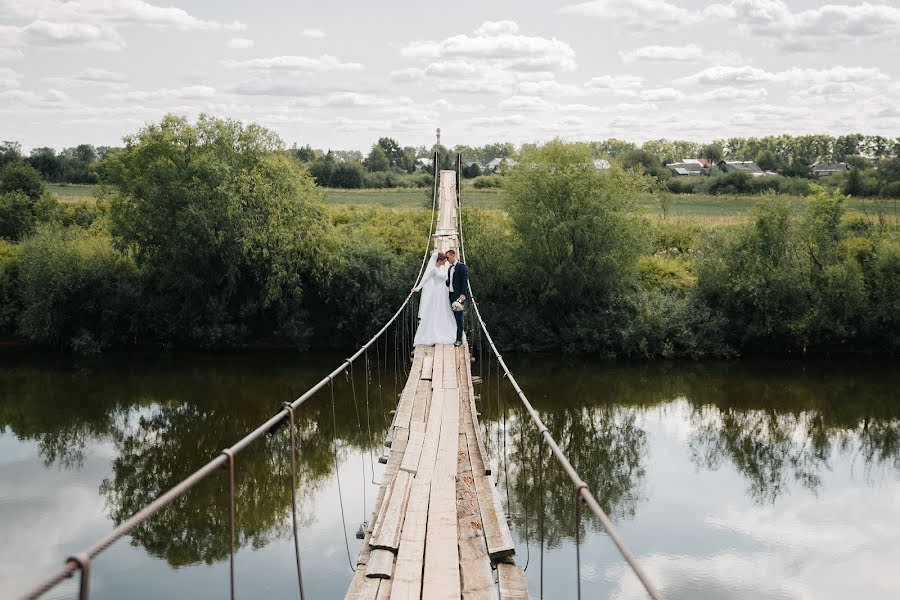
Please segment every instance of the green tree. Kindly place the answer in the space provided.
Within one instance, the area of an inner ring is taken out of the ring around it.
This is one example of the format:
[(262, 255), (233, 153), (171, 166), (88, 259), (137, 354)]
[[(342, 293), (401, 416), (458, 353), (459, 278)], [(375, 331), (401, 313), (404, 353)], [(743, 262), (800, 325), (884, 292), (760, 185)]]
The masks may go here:
[(723, 160), (724, 156), (724, 151), (720, 143), (713, 143), (702, 146), (699, 157), (709, 159), (715, 162)]
[(299, 344), (310, 334), (301, 301), (306, 284), (329, 275), (332, 239), (314, 183), (284, 152), (276, 134), (259, 126), (202, 116), (194, 125), (179, 117), (167, 116), (158, 124), (151, 124), (126, 139), (125, 148), (106, 158), (102, 173), (117, 192), (111, 199), (111, 228), (119, 247), (130, 252), (149, 278), (156, 335), (171, 340), (187, 339), (209, 345), (241, 339), (257, 331), (272, 331)]
[(45, 189), (40, 173), (31, 166), (23, 162), (12, 162), (5, 165), (0, 171), (0, 194), (11, 192), (21, 192), (33, 201), (36, 201), (44, 193)]
[(21, 146), (18, 142), (10, 141), (3, 141), (0, 145), (0, 169), (10, 163), (22, 161)]
[(763, 171), (777, 171), (780, 167), (777, 156), (770, 150), (761, 150), (755, 157), (754, 161)]
[(374, 144), (369, 154), (365, 160), (366, 169), (371, 172), (383, 172), (389, 170), (391, 166), (391, 160), (383, 147), (378, 144)]
[(851, 168), (848, 173), (845, 179), (842, 191), (845, 194), (851, 196), (865, 196), (865, 185), (863, 176), (859, 169)]

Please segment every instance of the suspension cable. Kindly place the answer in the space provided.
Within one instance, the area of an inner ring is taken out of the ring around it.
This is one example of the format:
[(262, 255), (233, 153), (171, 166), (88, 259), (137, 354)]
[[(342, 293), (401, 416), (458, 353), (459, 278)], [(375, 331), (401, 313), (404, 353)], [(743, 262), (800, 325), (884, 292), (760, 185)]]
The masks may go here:
[[(661, 597), (638, 563), (634, 555), (621, 538), (613, 524), (576, 470), (562, 451), (535, 409), (529, 401), (503, 359), (485, 324), (474, 295), (470, 277), (469, 282), (469, 295), (475, 315), (486, 340), (497, 361), (544, 440), (574, 486), (576, 497), (580, 497), (599, 520), (603, 528), (633, 572), (638, 578), (648, 595), (654, 600), (661, 600)], [(458, 213), (457, 222), (459, 233), (461, 255), (464, 255), (464, 243), (462, 221), (462, 209)]]
[[(66, 559), (63, 566), (40, 582), (23, 597), (27, 600), (32, 600), (40, 597), (74, 574), (75, 571), (81, 571), (82, 579), (80, 599), (87, 600), (88, 584), (91, 560), (188, 491), (222, 467), (227, 467), (232, 460), (229, 455), (234, 456), (264, 435), (273, 432), (289, 418), (289, 412), (286, 406), (275, 415), (170, 489), (148, 504), (86, 550)], [(295, 410), (328, 384), (378, 340), (401, 315), (413, 296), (411, 290), (398, 309), (384, 325), (360, 348), (330, 373), (289, 405)], [(417, 284), (423, 273), (430, 253), (437, 203), (437, 172), (435, 169), (430, 225), (422, 260), (416, 279)], [(385, 341), (387, 349), (387, 335)]]

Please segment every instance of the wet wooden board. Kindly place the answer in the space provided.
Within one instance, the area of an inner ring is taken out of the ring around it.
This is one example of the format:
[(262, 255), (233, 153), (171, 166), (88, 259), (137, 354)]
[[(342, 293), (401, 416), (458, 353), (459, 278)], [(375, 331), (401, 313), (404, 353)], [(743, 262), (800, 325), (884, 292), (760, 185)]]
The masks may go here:
[(428, 404), (430, 400), (432, 385), (431, 380), (418, 380), (417, 387), (411, 417), (411, 423), (420, 422), (424, 423), (427, 419)]
[(452, 345), (443, 345), (443, 370), (442, 374), (443, 378), (443, 388), (448, 389), (458, 388), (457, 377), (457, 371), (456, 348)]
[(499, 594), (500, 600), (528, 600), (528, 593), (525, 575), (521, 567), (517, 565), (506, 563), (499, 563), (497, 566), (499, 582)]

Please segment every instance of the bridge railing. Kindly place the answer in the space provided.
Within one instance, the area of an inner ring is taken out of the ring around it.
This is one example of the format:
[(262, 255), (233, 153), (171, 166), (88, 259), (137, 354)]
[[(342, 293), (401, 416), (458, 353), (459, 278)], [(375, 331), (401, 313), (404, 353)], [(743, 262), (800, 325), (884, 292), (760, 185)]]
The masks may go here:
[[(578, 540), (578, 527), (580, 503), (583, 502), (596, 517), (632, 571), (637, 577), (650, 598), (654, 600), (661, 600), (661, 596), (638, 563), (634, 555), (625, 543), (585, 482), (562, 451), (538, 413), (531, 404), (504, 360), (488, 330), (481, 314), (472, 289), (470, 277), (469, 286), (469, 298), (478, 323), (490, 349), (503, 371), (503, 375), (510, 383), (550, 451), (573, 484), (576, 498), (576, 544)], [(461, 258), (465, 259), (465, 245), (463, 233), (462, 204), (458, 196), (458, 208), (457, 222), (459, 233)], [(461, 155), (458, 154), (456, 163), (457, 175), (457, 191), (461, 182)], [(578, 598), (581, 598), (580, 574), (578, 580)], [(579, 566), (580, 571), (580, 556), (578, 556)]]
[[(339, 375), (347, 370), (353, 362), (366, 352), (397, 320), (409, 304), (413, 296), (411, 291), (397, 310), (378, 332), (330, 373), (294, 401), (283, 403), (279, 412), (228, 448), (222, 450), (220, 454), (165, 493), (133, 515), (108, 534), (83, 551), (68, 558), (62, 567), (33, 588), (24, 598), (28, 600), (37, 599), (80, 570), (79, 600), (88, 600), (90, 579), (91, 561), (117, 541), (145, 522), (202, 481), (222, 468), (227, 469), (229, 474), (230, 580), (230, 594), (233, 599), (235, 594), (234, 562), (235, 548), (234, 469), (236, 456), (256, 440), (272, 432), (287, 420), (291, 427), (292, 504), (298, 581), (301, 600), (304, 596), (297, 538), (296, 503), (296, 463), (294, 412)], [(435, 168), (431, 221), (425, 250), (415, 284), (421, 277), (428, 259), (437, 206), (439, 170)], [(435, 151), (432, 165), (437, 165), (438, 155)]]

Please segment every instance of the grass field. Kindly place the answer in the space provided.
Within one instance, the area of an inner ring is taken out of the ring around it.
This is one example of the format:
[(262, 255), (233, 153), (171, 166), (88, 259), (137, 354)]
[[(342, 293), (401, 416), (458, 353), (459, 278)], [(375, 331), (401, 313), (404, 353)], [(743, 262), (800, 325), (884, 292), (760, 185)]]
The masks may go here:
[[(764, 200), (761, 196), (744, 196), (682, 195), (672, 194), (666, 219), (696, 221), (711, 225), (721, 224), (725, 225), (738, 223), (750, 217), (755, 206)], [(422, 189), (365, 189), (361, 190), (325, 189), (326, 202), (334, 204), (376, 204), (389, 207), (425, 207), (432, 189)], [(881, 213), (887, 222), (896, 225), (900, 220), (900, 199), (889, 199), (851, 198), (847, 203), (848, 209), (876, 217)], [(48, 184), (47, 188), (54, 193), (61, 202), (91, 201), (94, 197), (96, 185)], [(463, 188), (461, 196), (465, 206), (489, 209), (501, 208), (500, 191)], [(662, 218), (662, 210), (658, 197), (648, 196), (639, 202), (640, 208), (649, 215)], [(799, 209), (803, 201), (802, 197), (784, 196), (784, 201), (795, 203)]]
[(97, 186), (89, 184), (46, 184), (47, 190), (55, 194), (60, 202), (78, 202), (94, 200)]

